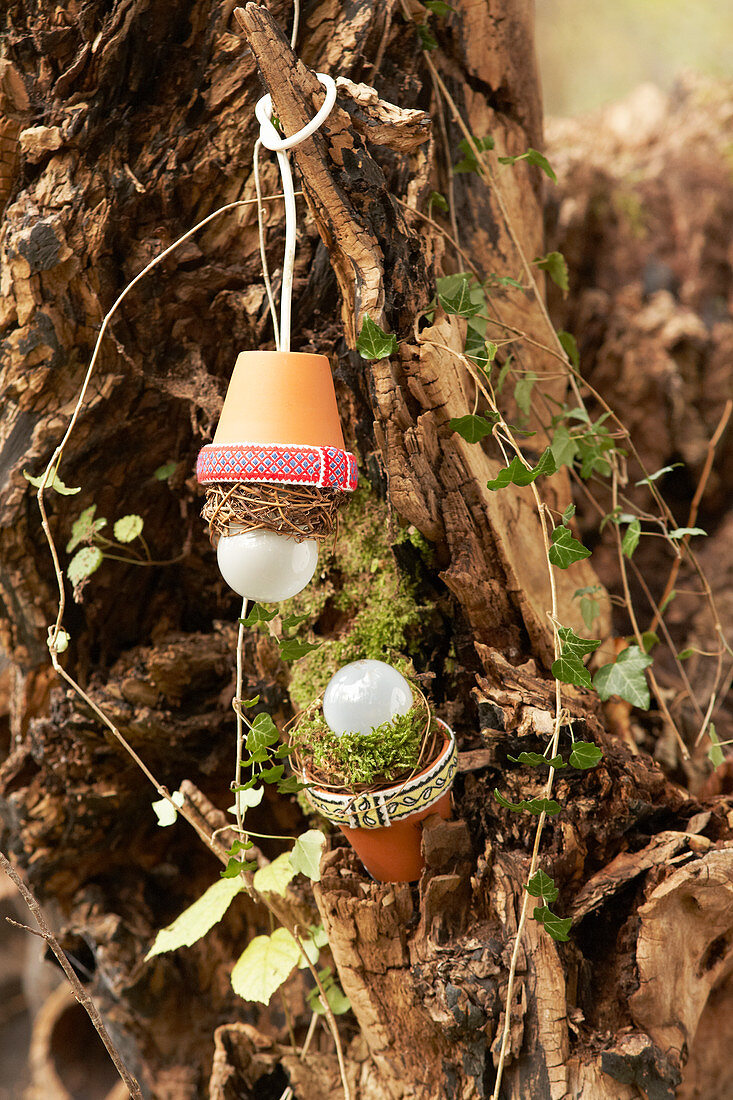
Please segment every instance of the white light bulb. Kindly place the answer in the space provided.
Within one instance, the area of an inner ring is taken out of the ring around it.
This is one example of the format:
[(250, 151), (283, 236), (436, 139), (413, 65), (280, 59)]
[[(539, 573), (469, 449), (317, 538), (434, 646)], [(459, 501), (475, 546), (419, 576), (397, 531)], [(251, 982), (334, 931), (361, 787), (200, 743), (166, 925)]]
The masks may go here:
[(374, 660), (362, 660), (344, 666), (331, 678), (324, 693), (323, 710), (325, 720), (330, 729), (338, 735), (348, 732), (368, 734), (375, 728), (399, 715), (406, 715), (414, 703), (412, 690), (407, 680), (395, 669), (385, 662)]
[(265, 603), (286, 600), (303, 590), (313, 577), (318, 561), (317, 542), (313, 539), (297, 542), (294, 538), (259, 529), (246, 531), (220, 537), (217, 549), (218, 566), (224, 579), (234, 591), (244, 598)]

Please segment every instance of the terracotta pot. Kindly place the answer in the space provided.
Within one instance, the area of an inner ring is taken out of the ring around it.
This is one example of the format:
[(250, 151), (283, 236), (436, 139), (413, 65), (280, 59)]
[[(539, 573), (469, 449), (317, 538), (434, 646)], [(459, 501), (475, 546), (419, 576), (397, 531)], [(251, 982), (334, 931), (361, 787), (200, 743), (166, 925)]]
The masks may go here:
[(327, 446), (343, 449), (344, 443), (329, 360), (323, 355), (302, 353), (265, 351), (246, 351), (238, 355), (212, 446), (243, 443), (266, 444), (298, 444), (318, 447)]
[[(455, 737), (448, 726), (438, 720), (444, 734), (444, 741), (439, 754), (424, 770), (405, 782), (354, 796), (334, 793), (310, 784), (305, 794), (317, 811), (339, 826), (373, 878), (379, 881), (417, 881), (425, 866), (421, 850), (422, 822), (429, 814), (437, 813), (446, 820), (451, 816), (450, 791), (456, 770), (457, 752)], [(308, 774), (304, 773), (303, 779), (308, 783)]]

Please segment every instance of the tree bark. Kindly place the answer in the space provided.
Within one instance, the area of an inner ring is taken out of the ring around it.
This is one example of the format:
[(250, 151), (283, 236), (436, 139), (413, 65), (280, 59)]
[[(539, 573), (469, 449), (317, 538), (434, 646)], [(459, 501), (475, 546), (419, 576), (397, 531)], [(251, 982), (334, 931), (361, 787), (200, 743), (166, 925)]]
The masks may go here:
[[(297, 130), (321, 103), (316, 71), (340, 77), (337, 107), (316, 136), (293, 151), (306, 202), (296, 266), (294, 348), (331, 356), (346, 436), (373, 486), (367, 505), (383, 535), (377, 551), (370, 540), (359, 583), (378, 589), (372, 562), (420, 607), (404, 642), (461, 742), (455, 821), (426, 829), (427, 871), (418, 888), (372, 884), (349, 851), (334, 845), (314, 897), (297, 887), (287, 901), (307, 924), (321, 917), (352, 1014), (343, 1021), (347, 1074), (355, 1099), (491, 1096), (503, 1022), (507, 973), (529, 861), (531, 830), (491, 800), (497, 783), (513, 799), (539, 794), (539, 784), (506, 769), (506, 754), (545, 746), (554, 708), (549, 584), (536, 511), (529, 490), (484, 488), (504, 463), (495, 444), (467, 445), (448, 425), (474, 407), (474, 384), (460, 361), (465, 322), (431, 310), (436, 277), (465, 265), (451, 242), (422, 216), (433, 189), (449, 196), (450, 214), (438, 220), (482, 274), (518, 276), (520, 263), (497, 200), (474, 173), (453, 175), (463, 133), (436, 88), (413, 22), (392, 2), (322, 0), (305, 5), (296, 58), (288, 45), (291, 6), (245, 7), (243, 41), (229, 3), (130, 0), (55, 7), (10, 1), (4, 16), (7, 53), (0, 69), (2, 251), (0, 465), (0, 627), (12, 670), (0, 803), (7, 846), (53, 914), (61, 942), (81, 963), (113, 1037), (150, 1097), (230, 1099), (291, 1085), (301, 1100), (341, 1095), (338, 1067), (326, 1032), (299, 1058), (277, 996), (265, 1010), (236, 999), (227, 976), (244, 943), (270, 926), (264, 909), (245, 899), (195, 947), (144, 964), (153, 935), (216, 879), (218, 864), (192, 833), (155, 827), (152, 789), (82, 701), (56, 686), (47, 665), (46, 632), (55, 612), (55, 582), (25, 470), (40, 473), (68, 422), (101, 319), (125, 285), (155, 254), (218, 205), (255, 195), (250, 156), (256, 133), (253, 109), (265, 83), (286, 133)], [(175, 564), (142, 568), (107, 560), (66, 615), (72, 645), (62, 660), (164, 784), (178, 786), (210, 829), (224, 826), (234, 754), (231, 710), (236, 604), (220, 582), (201, 522), (193, 471), (197, 449), (210, 438), (234, 358), (243, 347), (272, 346), (252, 207), (214, 222), (130, 294), (113, 322), (60, 476), (80, 493), (52, 499), (51, 525), (60, 546), (84, 507), (109, 520), (139, 512), (154, 559)], [(511, 1099), (671, 1097), (707, 1002), (728, 987), (730, 828), (723, 805), (703, 805), (616, 736), (608, 714), (581, 692), (568, 691), (565, 706), (606, 755), (599, 769), (557, 780), (563, 815), (548, 825), (543, 855), (579, 928), (571, 944), (558, 947), (530, 920), (520, 955), (503, 1096)], [(541, 147), (541, 106), (534, 58), (532, 5), (512, 0), (483, 5), (460, 0), (438, 24), (440, 48), (427, 55), (475, 136), (492, 135), (501, 156)], [(347, 512), (339, 546), (327, 563), (313, 629), (322, 640), (344, 641), (361, 608), (338, 602), (364, 502)], [(504, 200), (528, 260), (543, 254), (541, 172), (522, 162), (500, 177)], [(491, 299), (498, 318), (536, 341), (513, 349), (522, 370), (555, 376), (543, 311), (530, 295), (512, 290)], [(266, 640), (252, 631), (246, 642), (247, 691), (281, 723), (290, 716), (289, 673)], [(399, 337), (399, 354), (369, 365), (353, 349), (365, 314)], [(302, 819), (296, 804), (269, 794), (250, 822), (262, 833), (297, 831)], [(572, 591), (597, 580), (586, 562), (558, 576), (559, 619), (583, 633)], [(654, 931), (672, 912), (681, 973), (693, 973), (692, 992), (671, 983)], [(306, 980), (296, 971), (284, 995), (299, 1040), (307, 1027)], [(267, 249), (276, 270), (284, 226), (280, 203), (266, 204)], [(569, 481), (560, 474), (546, 487), (560, 513), (570, 500)], [(264, 192), (280, 191), (274, 164), (265, 163)], [(551, 377), (544, 391), (564, 398), (564, 382)], [(687, 857), (667, 879), (664, 861)], [(610, 634), (609, 606), (602, 604), (601, 628)], [(175, 471), (159, 481), (154, 471), (173, 462)], [(263, 861), (281, 850), (265, 840)], [(686, 925), (695, 905), (706, 919)]]

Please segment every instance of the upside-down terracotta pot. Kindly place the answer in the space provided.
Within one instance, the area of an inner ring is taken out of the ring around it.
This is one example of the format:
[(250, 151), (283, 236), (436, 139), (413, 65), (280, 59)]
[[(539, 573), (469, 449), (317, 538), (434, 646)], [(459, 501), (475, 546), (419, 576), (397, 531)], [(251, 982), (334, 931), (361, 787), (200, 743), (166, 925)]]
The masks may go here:
[(203, 484), (222, 482), (250, 482), (312, 485), (349, 491), (356, 487), (356, 459), (345, 450), (329, 360), (325, 355), (272, 351), (246, 351), (238, 356), (213, 442), (202, 449), (197, 462), (198, 481)]
[[(316, 810), (337, 825), (349, 841), (369, 873), (378, 881), (411, 882), (420, 878), (425, 865), (421, 850), (422, 822), (429, 814), (437, 813), (446, 820), (451, 816), (450, 790), (455, 776), (457, 761), (457, 748), (453, 731), (444, 723), (437, 719), (445, 738), (438, 756), (423, 770), (408, 780), (374, 791), (355, 795), (339, 794), (309, 784), (305, 793)], [(303, 779), (308, 784), (308, 773), (303, 771)]]

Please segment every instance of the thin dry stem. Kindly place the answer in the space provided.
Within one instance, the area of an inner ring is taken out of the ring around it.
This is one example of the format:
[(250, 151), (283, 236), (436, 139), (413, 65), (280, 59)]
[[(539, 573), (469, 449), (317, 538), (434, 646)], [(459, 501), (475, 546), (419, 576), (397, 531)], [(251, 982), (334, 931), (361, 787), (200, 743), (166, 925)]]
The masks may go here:
[(54, 954), (69, 982), (76, 999), (86, 1012), (105, 1047), (118, 1073), (128, 1090), (132, 1100), (143, 1100), (143, 1096), (139, 1083), (126, 1067), (121, 1055), (111, 1040), (98, 1009), (78, 978), (56, 938), (53, 934), (35, 897), (29, 888), (4, 854), (0, 851), (0, 866), (16, 886), (37, 923), (42, 937)]

